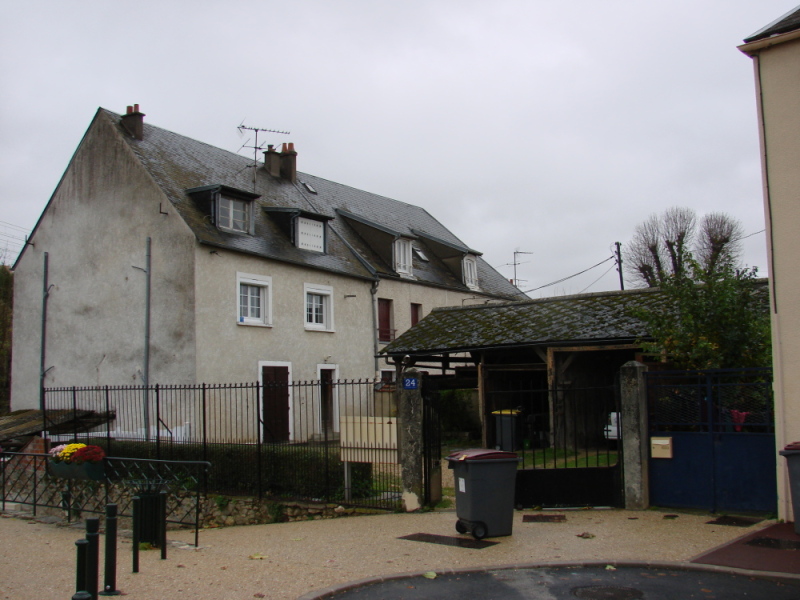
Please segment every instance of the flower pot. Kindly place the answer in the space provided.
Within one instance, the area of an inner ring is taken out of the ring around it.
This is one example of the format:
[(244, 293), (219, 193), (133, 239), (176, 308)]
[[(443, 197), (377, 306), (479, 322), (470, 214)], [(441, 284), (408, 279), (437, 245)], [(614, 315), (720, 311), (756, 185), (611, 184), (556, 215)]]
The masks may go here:
[(48, 461), (48, 471), (53, 477), (62, 478), (100, 481), (105, 479), (104, 466), (103, 462), (97, 463), (82, 463), (80, 464), (61, 462)]

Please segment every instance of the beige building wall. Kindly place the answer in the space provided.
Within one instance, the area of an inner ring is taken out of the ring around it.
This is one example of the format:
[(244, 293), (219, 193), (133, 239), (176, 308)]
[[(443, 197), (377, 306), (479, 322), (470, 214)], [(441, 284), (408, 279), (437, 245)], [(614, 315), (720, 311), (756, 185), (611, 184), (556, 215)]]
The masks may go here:
[(152, 237), (152, 297), (151, 382), (189, 383), (195, 380), (195, 329), (193, 319), (194, 236), (168, 203), (161, 192), (105, 118), (96, 118), (75, 154), (36, 229), (32, 244), (26, 247), (15, 268), (15, 300), (12, 378), (12, 409), (38, 408), (41, 339), (44, 253), (48, 254), (50, 283), (46, 329), (46, 387), (141, 384), (144, 352), (145, 318), (145, 274), (135, 267), (145, 268), (146, 238)]
[[(740, 50), (751, 56), (754, 62), (759, 112), (765, 211), (768, 237), (771, 288), (776, 437), (777, 451), (792, 441), (800, 441), (800, 270), (797, 265), (800, 249), (800, 32), (792, 32), (741, 46)], [(785, 459), (778, 457), (778, 474), (779, 517), (788, 520), (800, 517), (792, 514)]]
[[(210, 383), (251, 382), (260, 380), (260, 364), (272, 362), (291, 364), (291, 379), (295, 381), (317, 380), (319, 368), (338, 368), (338, 379), (372, 378), (374, 371), (371, 349), (372, 344), (371, 282), (207, 246), (198, 245), (196, 253), (196, 297), (197, 381)], [(266, 326), (241, 324), (237, 321), (239, 301), (237, 275), (269, 278), (271, 289), (271, 324)], [(305, 325), (305, 284), (330, 288), (333, 308), (333, 331), (306, 330)]]

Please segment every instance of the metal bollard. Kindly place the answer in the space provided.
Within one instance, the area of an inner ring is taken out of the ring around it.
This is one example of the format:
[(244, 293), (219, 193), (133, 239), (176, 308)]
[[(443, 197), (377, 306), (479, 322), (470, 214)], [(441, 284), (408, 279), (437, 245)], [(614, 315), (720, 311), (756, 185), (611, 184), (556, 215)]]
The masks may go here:
[(92, 600), (92, 596), (87, 592), (83, 591), (80, 591), (73, 595), (71, 600)]
[(85, 539), (80, 539), (75, 542), (77, 552), (76, 569), (76, 592), (81, 592), (86, 590), (86, 556), (89, 542)]
[(132, 500), (133, 509), (132, 540), (132, 573), (139, 573), (139, 549), (140, 537), (141, 503), (139, 496), (135, 496)]
[(86, 566), (86, 588), (83, 589), (90, 594), (92, 598), (96, 598), (98, 593), (99, 565), (99, 518), (86, 518), (86, 539), (88, 543)]
[(161, 550), (161, 559), (163, 560), (167, 559), (167, 545), (166, 526), (167, 504), (167, 491), (161, 491), (159, 495), (159, 512), (158, 516), (159, 520), (159, 538)]
[(117, 546), (117, 532), (118, 524), (116, 504), (107, 504), (106, 508), (105, 549), (104, 586), (103, 591), (99, 592), (99, 596), (107, 596), (120, 595), (120, 591), (116, 589)]

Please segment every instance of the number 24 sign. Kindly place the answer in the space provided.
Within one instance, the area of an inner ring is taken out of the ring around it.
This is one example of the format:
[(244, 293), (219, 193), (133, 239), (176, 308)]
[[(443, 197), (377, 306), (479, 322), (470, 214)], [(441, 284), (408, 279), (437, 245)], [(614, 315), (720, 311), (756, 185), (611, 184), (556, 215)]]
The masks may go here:
[(409, 390), (413, 390), (418, 389), (418, 379), (413, 377), (403, 377), (403, 389)]

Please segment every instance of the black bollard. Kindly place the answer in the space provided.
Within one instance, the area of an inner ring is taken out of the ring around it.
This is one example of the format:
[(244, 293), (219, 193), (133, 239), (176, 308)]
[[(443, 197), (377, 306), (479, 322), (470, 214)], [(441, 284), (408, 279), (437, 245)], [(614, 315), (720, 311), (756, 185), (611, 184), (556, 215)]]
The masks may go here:
[(120, 595), (120, 591), (116, 589), (117, 546), (117, 504), (107, 504), (106, 508), (105, 547), (104, 589), (98, 594), (102, 596), (107, 596)]
[(86, 588), (83, 589), (90, 594), (92, 598), (96, 598), (98, 593), (99, 565), (99, 518), (86, 518), (86, 538), (88, 545), (86, 567)]
[(141, 500), (139, 496), (135, 496), (132, 500), (133, 509), (132, 540), (132, 560), (133, 564), (132, 569), (133, 573), (139, 573), (139, 554), (140, 532), (141, 510)]
[(81, 592), (87, 589), (86, 586), (86, 556), (89, 542), (85, 539), (78, 539), (75, 543), (77, 551), (76, 572), (76, 592)]
[(92, 596), (88, 592), (82, 591), (80, 591), (73, 595), (71, 600), (92, 600)]
[(159, 524), (159, 539), (161, 550), (161, 559), (163, 560), (167, 559), (166, 528), (167, 502), (167, 491), (161, 491), (159, 495), (159, 508), (158, 512)]

